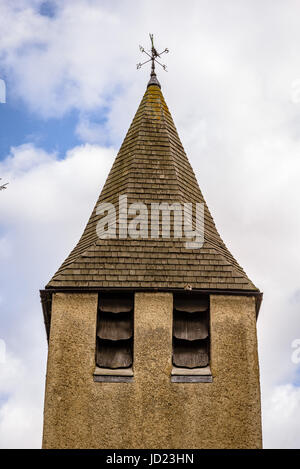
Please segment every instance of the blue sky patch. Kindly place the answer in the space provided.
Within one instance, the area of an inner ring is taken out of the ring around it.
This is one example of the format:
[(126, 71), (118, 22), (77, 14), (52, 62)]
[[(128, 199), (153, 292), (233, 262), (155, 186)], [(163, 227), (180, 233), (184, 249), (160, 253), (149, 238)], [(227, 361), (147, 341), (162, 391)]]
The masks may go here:
[(9, 399), (10, 395), (6, 393), (1, 393), (0, 396), (0, 407)]
[(51, 18), (54, 18), (56, 13), (56, 5), (51, 1), (49, 0), (42, 3), (39, 10), (40, 15), (45, 16), (47, 16)]
[(63, 157), (68, 149), (82, 143), (75, 134), (75, 128), (77, 124), (79, 115), (78, 111), (71, 111), (62, 118), (58, 119), (52, 118), (44, 120), (31, 113), (20, 101), (12, 103), (0, 104), (0, 127), (1, 131), (0, 148), (0, 160), (2, 160), (9, 154), (11, 146), (18, 146), (25, 143), (32, 143), (42, 148), (48, 152), (57, 152), (59, 157)]
[(300, 366), (298, 366), (297, 370), (296, 370), (294, 378), (292, 384), (295, 386), (300, 387)]

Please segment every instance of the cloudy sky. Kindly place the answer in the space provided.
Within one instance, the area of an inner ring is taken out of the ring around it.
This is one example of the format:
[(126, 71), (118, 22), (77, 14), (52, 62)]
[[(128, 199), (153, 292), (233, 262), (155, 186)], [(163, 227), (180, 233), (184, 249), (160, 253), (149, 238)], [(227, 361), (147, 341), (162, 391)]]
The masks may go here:
[(200, 185), (223, 239), (253, 281), (265, 293), (258, 326), (262, 395), (264, 446), (268, 448), (300, 448), (300, 359), (300, 310), (300, 224), (299, 215), (300, 193), (300, 4), (298, 0), (206, 0), (119, 0), (10, 0), (0, 0), (0, 166), (1, 181), (10, 183), (0, 195), (0, 448), (41, 447), (43, 397), (47, 349), (39, 293), (77, 241), (81, 233), (144, 92), (149, 74), (147, 66), (137, 72), (135, 64), (142, 59), (138, 45), (149, 47), (148, 32), (155, 33), (158, 49), (170, 48), (170, 54), (164, 56), (169, 72), (159, 71), (162, 90)]

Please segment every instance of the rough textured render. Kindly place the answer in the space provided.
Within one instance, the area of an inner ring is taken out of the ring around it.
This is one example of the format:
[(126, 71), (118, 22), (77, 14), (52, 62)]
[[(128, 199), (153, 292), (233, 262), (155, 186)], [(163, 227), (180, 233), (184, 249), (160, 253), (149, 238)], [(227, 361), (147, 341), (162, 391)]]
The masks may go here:
[[(228, 250), (219, 235), (179, 138), (171, 116), (160, 89), (157, 85), (151, 85), (147, 89), (110, 172), (107, 180), (81, 238), (77, 245), (45, 288), (89, 287), (140, 288), (182, 288), (188, 283), (193, 289), (209, 289), (258, 291)], [(101, 202), (110, 202), (117, 206), (119, 195), (128, 195), (128, 204), (135, 202), (143, 202), (150, 208), (149, 203), (154, 202), (205, 203), (204, 246), (200, 249), (187, 249), (185, 245), (186, 239), (121, 239), (100, 240), (97, 236), (96, 227), (99, 217), (96, 213), (96, 207)]]
[(225, 448), (261, 448), (260, 402), (257, 353), (255, 300), (253, 296), (212, 295), (210, 300), (211, 362), (213, 383), (171, 383), (170, 378), (171, 370), (173, 293), (135, 293), (134, 350), (134, 380), (129, 383), (95, 383), (92, 378), (95, 367), (96, 322), (98, 295), (91, 293), (53, 293), (52, 322), (49, 349), (46, 389), (43, 448), (49, 448)]

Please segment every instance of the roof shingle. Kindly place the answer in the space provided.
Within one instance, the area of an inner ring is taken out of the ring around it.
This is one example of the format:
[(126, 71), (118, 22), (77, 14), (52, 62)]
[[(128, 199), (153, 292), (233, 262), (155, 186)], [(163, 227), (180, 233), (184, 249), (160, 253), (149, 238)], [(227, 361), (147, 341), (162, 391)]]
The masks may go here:
[[(159, 87), (151, 84), (147, 89), (121, 147), (86, 227), (78, 243), (45, 288), (80, 287), (112, 288), (181, 289), (188, 284), (194, 289), (209, 289), (258, 291), (226, 247), (219, 234), (200, 190), (195, 176), (181, 143), (170, 113)], [(136, 202), (142, 202), (148, 206), (152, 202), (204, 203), (204, 246), (199, 249), (187, 249), (185, 245), (186, 239), (163, 238), (153, 239), (99, 239), (96, 232), (96, 225), (100, 218), (95, 211), (100, 202), (111, 202), (117, 207), (120, 195), (127, 195), (129, 204)]]

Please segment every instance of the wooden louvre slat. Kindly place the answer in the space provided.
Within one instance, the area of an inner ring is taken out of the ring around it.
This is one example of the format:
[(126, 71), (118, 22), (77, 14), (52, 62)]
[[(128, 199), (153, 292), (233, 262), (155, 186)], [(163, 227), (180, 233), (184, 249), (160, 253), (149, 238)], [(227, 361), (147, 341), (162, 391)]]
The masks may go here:
[(133, 294), (116, 293), (114, 296), (110, 294), (99, 294), (99, 305), (100, 311), (105, 312), (117, 313), (128, 312), (133, 309)]
[(194, 295), (174, 295), (174, 309), (184, 312), (191, 313), (199, 312), (208, 310), (209, 306), (209, 302), (207, 297), (203, 295), (198, 295), (192, 294)]
[(114, 314), (101, 311), (100, 310), (97, 331), (97, 336), (102, 339), (117, 340), (129, 339), (133, 333), (133, 329), (132, 318), (130, 313), (124, 313)]
[(204, 339), (208, 337), (208, 323), (209, 325), (208, 316), (208, 310), (200, 313), (194, 313), (192, 314), (174, 311), (174, 318), (173, 335), (178, 339), (184, 339), (190, 341), (200, 339)]
[(174, 338), (173, 357), (173, 364), (178, 367), (192, 368), (201, 367), (206, 367), (209, 363), (208, 339), (193, 341), (188, 341)]
[(132, 349), (131, 340), (127, 340), (113, 341), (101, 339), (97, 339), (98, 344), (97, 349), (97, 365), (100, 367), (117, 369), (115, 368), (126, 368), (132, 365)]

